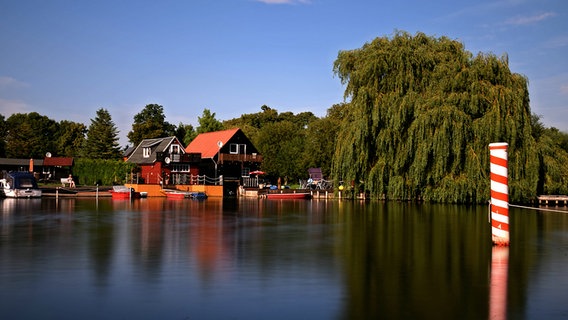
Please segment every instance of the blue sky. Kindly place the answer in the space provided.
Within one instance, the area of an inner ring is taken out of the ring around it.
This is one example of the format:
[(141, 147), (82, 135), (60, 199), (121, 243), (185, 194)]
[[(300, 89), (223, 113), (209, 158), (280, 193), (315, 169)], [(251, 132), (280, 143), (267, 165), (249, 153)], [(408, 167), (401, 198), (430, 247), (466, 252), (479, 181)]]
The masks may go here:
[(220, 121), (235, 118), (242, 114), (259, 112), (263, 104), (282, 112), (310, 111), (323, 117), (330, 106), (343, 101), (344, 88), (331, 69), (339, 51), (359, 48), (376, 37), (391, 36), (397, 30), (451, 38), (463, 42), (467, 51), (509, 55), (510, 70), (528, 77), (532, 111), (542, 116), (544, 124), (568, 132), (568, 2), (564, 0), (388, 1), (354, 0), (164, 0), (159, 1), (0, 0), (0, 113), (7, 118), (14, 113), (37, 112), (55, 120), (69, 120), (89, 124), (99, 108), (107, 108), (120, 131), (121, 145), (127, 144), (126, 134), (131, 128), (134, 116), (148, 104), (155, 103), (163, 105), (167, 122), (198, 125), (197, 118), (208, 107)]

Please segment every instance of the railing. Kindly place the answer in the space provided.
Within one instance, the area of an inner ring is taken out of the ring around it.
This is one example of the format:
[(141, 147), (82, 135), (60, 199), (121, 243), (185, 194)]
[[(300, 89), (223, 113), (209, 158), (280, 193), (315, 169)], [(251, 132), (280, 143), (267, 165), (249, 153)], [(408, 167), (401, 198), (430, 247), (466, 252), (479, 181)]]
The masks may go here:
[[(223, 185), (223, 175), (218, 176), (220, 177), (215, 178), (204, 175), (193, 175), (186, 173), (172, 173), (170, 177), (166, 180), (166, 185)], [(150, 184), (158, 184), (158, 181), (150, 181), (146, 180), (144, 181), (138, 176), (132, 175), (129, 180), (127, 175), (126, 180), (131, 183)]]
[(187, 162), (192, 163), (197, 163), (201, 161), (201, 154), (199, 153), (194, 153), (176, 154), (172, 154), (168, 152), (157, 152), (157, 161), (164, 162), (166, 158), (169, 158), (172, 163), (176, 163), (180, 162), (187, 163)]
[(258, 177), (242, 177), (243, 185), (245, 187), (254, 187), (254, 188), (258, 187), (259, 183), (259, 181)]
[(194, 185), (223, 185), (223, 177), (222, 175), (217, 178), (212, 178), (205, 175), (190, 175), (189, 180), (189, 184)]
[(257, 162), (259, 163), (263, 161), (263, 157), (261, 155), (255, 154), (226, 154), (223, 153), (219, 154), (219, 162), (221, 163), (224, 161), (231, 161), (250, 162)]

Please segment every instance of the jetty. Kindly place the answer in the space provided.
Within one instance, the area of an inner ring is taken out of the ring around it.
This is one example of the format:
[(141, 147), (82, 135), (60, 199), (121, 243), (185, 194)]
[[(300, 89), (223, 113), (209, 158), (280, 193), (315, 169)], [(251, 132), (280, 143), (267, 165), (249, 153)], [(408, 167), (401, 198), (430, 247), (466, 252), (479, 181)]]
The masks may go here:
[(549, 206), (549, 205), (558, 206), (564, 206), (568, 205), (568, 195), (542, 195), (537, 197), (538, 204), (540, 205), (544, 205)]

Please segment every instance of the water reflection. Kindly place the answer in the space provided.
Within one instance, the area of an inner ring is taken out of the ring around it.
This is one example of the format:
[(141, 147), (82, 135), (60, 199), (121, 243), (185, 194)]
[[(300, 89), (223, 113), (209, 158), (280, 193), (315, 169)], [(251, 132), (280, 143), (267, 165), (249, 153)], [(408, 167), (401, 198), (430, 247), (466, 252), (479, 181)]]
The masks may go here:
[(422, 204), (318, 200), (308, 201), (275, 201), (251, 199), (209, 199), (205, 201), (150, 199), (115, 201), (108, 199), (46, 199), (33, 200), (1, 199), (2, 217), (0, 228), (0, 302), (3, 318), (35, 318), (47, 315), (54, 318), (193, 318), (197, 319), (236, 318), (309, 318), (332, 319), (387, 318), (401, 319), (460, 318), (551, 318), (566, 316), (568, 312), (562, 301), (568, 285), (565, 268), (568, 258), (568, 214), (548, 214), (519, 210), (511, 213), (511, 247), (507, 249), (507, 264), (503, 264), (503, 256), (492, 247), (486, 207), (447, 206)]

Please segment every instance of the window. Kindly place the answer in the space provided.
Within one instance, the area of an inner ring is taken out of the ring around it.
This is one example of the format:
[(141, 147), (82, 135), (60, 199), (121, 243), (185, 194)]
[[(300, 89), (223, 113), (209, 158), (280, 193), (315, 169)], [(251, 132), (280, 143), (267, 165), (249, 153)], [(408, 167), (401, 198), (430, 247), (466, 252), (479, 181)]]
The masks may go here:
[(146, 158), (150, 157), (151, 152), (151, 148), (149, 147), (144, 147), (143, 150), (143, 157)]
[(190, 165), (186, 164), (177, 164), (172, 166), (172, 172), (190, 172)]
[(229, 149), (230, 154), (246, 154), (246, 144), (237, 144), (234, 143), (230, 144), (230, 151)]
[(173, 154), (179, 154), (180, 152), (179, 145), (175, 144), (172, 144), (170, 147), (170, 153)]

